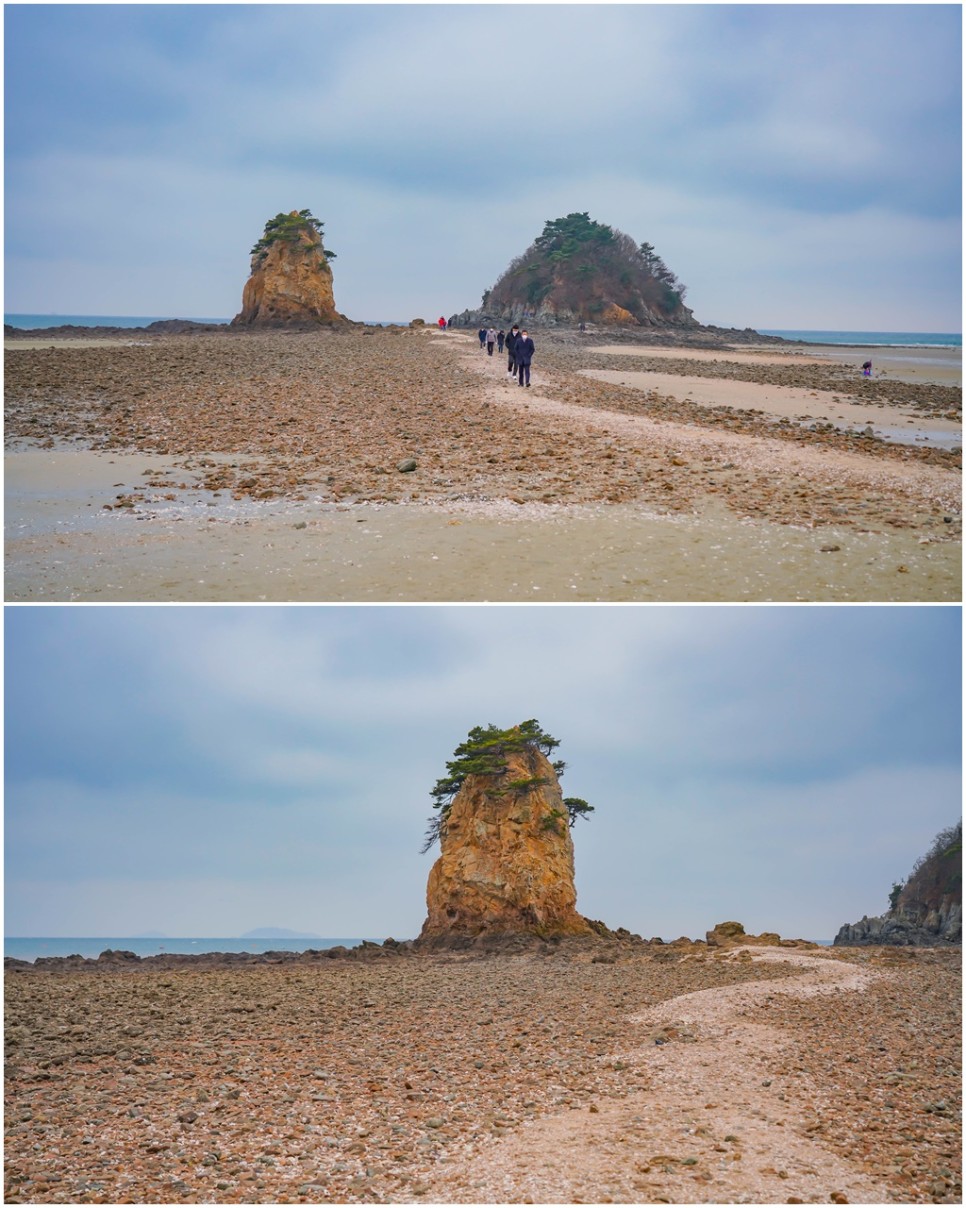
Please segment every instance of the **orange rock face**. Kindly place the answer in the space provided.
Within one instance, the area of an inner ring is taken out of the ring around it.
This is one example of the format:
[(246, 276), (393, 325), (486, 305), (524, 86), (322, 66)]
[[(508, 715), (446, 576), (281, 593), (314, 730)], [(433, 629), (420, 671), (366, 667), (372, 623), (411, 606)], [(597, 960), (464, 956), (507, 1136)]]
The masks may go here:
[(543, 937), (594, 934), (590, 925), (576, 910), (573, 844), (558, 779), (548, 759), (537, 749), (508, 754), (506, 773), (492, 776), (468, 775), (454, 799), (440, 837), (441, 854), (430, 872), (427, 888), (428, 915), (420, 936), (420, 943), (489, 935), (533, 934)]
[(243, 289), (242, 310), (232, 321), (232, 326), (271, 327), (326, 325), (349, 322), (335, 308), (331, 270), (322, 248), (321, 238), (314, 230), (306, 229), (294, 240), (279, 240), (252, 259), (252, 272)]
[(604, 324), (633, 325), (639, 325), (638, 321), (631, 312), (620, 306), (615, 303), (611, 302), (604, 309), (600, 316), (599, 321)]

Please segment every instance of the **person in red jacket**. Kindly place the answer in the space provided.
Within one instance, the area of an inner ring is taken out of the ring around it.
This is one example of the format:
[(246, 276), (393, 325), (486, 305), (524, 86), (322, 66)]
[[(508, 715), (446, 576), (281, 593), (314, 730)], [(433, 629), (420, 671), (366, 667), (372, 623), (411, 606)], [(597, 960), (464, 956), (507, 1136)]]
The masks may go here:
[(438, 321), (438, 324), (441, 331), (445, 331), (447, 325), (445, 317), (441, 316)]

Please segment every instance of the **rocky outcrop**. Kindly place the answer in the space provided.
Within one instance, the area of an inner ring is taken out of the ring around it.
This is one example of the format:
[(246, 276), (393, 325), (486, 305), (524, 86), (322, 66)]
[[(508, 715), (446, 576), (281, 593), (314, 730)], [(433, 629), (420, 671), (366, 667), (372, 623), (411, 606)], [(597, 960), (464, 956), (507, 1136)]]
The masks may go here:
[(234, 328), (293, 328), (298, 329), (345, 324), (350, 322), (335, 308), (332, 273), (329, 263), (332, 254), (324, 249), (320, 224), (305, 211), (294, 211), (288, 215), (281, 214), (267, 224), (265, 234), (253, 250), (250, 276), (244, 287), (241, 312), (231, 321)]
[(530, 936), (546, 939), (575, 936), (596, 937), (599, 933), (576, 910), (573, 843), (557, 774), (541, 750), (528, 746), (524, 750), (508, 752), (503, 773), (467, 775), (454, 799), (440, 832), (441, 854), (430, 872), (427, 887), (428, 915), (416, 944), (421, 947), (457, 947), (483, 943), (490, 938)]
[(547, 222), (543, 232), (523, 254), (517, 257), (490, 290), (484, 294), (482, 309), (465, 311), (450, 321), (457, 326), (519, 323), (529, 327), (577, 327), (583, 324), (613, 328), (655, 328), (692, 329), (700, 326), (683, 300), (685, 289), (649, 244), (637, 245), (628, 235), (593, 220), (584, 211)]
[(929, 947), (962, 944), (961, 823), (938, 835), (929, 853), (919, 860), (905, 885), (894, 887), (892, 906), (883, 916), (864, 916), (858, 923), (842, 925), (833, 942), (837, 946), (895, 945), (902, 946)]
[(218, 968), (253, 965), (308, 963), (326, 960), (350, 960), (366, 962), (413, 955), (414, 943), (388, 938), (381, 944), (366, 940), (351, 948), (339, 945), (323, 949), (306, 948), (303, 952), (285, 949), (254, 952), (161, 953), (142, 957), (128, 950), (104, 950), (96, 959), (75, 955), (63, 957), (38, 957), (32, 962), (10, 957), (3, 958), (5, 973), (50, 971), (57, 972), (78, 970), (92, 972), (135, 969)]
[(813, 942), (801, 939), (784, 939), (777, 933), (764, 932), (757, 936), (746, 934), (743, 926), (740, 922), (729, 921), (716, 924), (713, 930), (706, 932), (706, 943), (708, 948), (724, 949), (747, 946), (774, 946), (804, 948), (815, 948), (820, 946)]
[(834, 946), (849, 946), (890, 945), (921, 947), (962, 945), (962, 904), (945, 898), (937, 908), (926, 911), (898, 907), (881, 916), (870, 917), (864, 916), (858, 923), (842, 925), (834, 940)]

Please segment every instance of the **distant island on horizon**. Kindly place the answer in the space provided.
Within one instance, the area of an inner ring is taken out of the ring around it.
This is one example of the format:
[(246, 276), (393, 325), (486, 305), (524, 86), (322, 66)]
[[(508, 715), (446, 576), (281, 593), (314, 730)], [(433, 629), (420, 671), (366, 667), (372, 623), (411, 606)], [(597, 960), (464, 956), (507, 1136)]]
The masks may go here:
[(260, 927), (249, 931), (240, 936), (241, 939), (271, 938), (286, 939), (319, 939), (326, 938), (316, 933), (293, 930), (279, 927)]

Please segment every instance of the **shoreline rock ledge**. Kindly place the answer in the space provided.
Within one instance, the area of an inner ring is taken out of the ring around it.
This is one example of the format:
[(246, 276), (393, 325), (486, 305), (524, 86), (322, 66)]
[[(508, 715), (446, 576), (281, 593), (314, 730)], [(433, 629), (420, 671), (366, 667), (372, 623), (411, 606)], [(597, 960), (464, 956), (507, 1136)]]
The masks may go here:
[(469, 774), (458, 790), (439, 833), (441, 853), (430, 872), (427, 887), (428, 915), (415, 945), (420, 949), (487, 948), (524, 948), (567, 938), (619, 938), (600, 923), (592, 923), (577, 912), (574, 878), (574, 848), (557, 774), (544, 752), (529, 746), (507, 753), (504, 770), (493, 774)]

